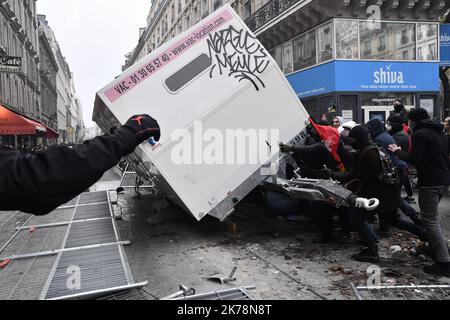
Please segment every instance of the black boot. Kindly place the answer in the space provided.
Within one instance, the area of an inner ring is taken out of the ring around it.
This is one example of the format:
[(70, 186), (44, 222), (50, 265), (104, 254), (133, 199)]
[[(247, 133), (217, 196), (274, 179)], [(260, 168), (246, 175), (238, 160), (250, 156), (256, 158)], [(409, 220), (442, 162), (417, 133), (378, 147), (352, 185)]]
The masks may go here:
[(378, 245), (372, 245), (368, 247), (363, 249), (360, 253), (352, 256), (352, 259), (361, 262), (379, 263)]
[(450, 277), (450, 262), (438, 262), (433, 265), (424, 267), (424, 271), (425, 273), (437, 276)]

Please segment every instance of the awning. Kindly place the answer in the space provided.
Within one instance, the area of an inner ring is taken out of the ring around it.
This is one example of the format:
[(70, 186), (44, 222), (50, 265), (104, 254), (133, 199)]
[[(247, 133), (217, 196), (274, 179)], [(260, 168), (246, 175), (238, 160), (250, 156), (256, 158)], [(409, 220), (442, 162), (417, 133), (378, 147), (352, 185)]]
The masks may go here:
[(52, 129), (44, 125), (44, 126), (47, 130), (45, 137), (48, 139), (58, 139), (59, 137), (59, 133)]
[(1, 105), (0, 106), (0, 135), (36, 135), (37, 132), (42, 132), (46, 133), (48, 131), (44, 125), (15, 113), (12, 111)]

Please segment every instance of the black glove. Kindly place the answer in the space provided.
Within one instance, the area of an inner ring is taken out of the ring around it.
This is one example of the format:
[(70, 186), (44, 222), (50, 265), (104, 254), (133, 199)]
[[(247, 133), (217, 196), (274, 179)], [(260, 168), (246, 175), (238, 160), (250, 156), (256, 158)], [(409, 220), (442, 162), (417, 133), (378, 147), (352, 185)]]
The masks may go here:
[(296, 151), (295, 150), (295, 148), (291, 146), (283, 144), (280, 144), (280, 151), (283, 153), (287, 153)]
[(135, 134), (136, 139), (138, 145), (148, 140), (153, 137), (155, 141), (159, 141), (161, 136), (160, 129), (157, 121), (148, 115), (135, 115), (128, 120), (123, 127), (132, 130)]

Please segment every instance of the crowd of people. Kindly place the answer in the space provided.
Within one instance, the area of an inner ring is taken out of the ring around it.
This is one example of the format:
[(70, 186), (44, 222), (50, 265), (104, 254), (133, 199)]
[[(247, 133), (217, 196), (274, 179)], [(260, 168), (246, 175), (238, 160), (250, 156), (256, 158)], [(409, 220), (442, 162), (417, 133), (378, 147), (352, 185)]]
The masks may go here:
[[(302, 177), (317, 179), (332, 179), (341, 183), (360, 197), (379, 199), (380, 205), (376, 211), (370, 212), (360, 208), (334, 208), (326, 204), (315, 204), (313, 217), (321, 232), (321, 242), (328, 243), (333, 242), (333, 215), (338, 213), (340, 222), (341, 236), (349, 238), (352, 231), (357, 232), (364, 246), (362, 251), (352, 257), (356, 261), (375, 263), (379, 262), (379, 239), (387, 234), (391, 228), (398, 228), (406, 231), (428, 245), (435, 264), (425, 267), (424, 272), (440, 276), (450, 276), (450, 259), (448, 243), (443, 228), (438, 208), (441, 200), (447, 194), (450, 184), (450, 164), (449, 149), (450, 117), (441, 123), (431, 119), (427, 111), (421, 108), (408, 111), (398, 99), (386, 123), (374, 118), (364, 125), (359, 125), (353, 122), (344, 123), (342, 118), (336, 117), (326, 123), (325, 117), (317, 122), (311, 119), (311, 125), (307, 128), (308, 136), (305, 146), (297, 147), (281, 145), (281, 152), (292, 154), (300, 170)], [(420, 214), (410, 205), (416, 202), (408, 173), (410, 167), (414, 167), (418, 173), (419, 204)], [(323, 134), (335, 130), (340, 138), (334, 141)], [(401, 196), (405, 188), (406, 197)]]

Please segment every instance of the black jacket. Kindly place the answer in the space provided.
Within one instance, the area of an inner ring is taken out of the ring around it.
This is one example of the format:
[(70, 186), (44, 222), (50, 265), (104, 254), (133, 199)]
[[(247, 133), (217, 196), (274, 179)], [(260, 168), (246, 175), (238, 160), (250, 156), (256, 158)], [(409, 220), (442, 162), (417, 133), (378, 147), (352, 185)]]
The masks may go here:
[(324, 166), (333, 170), (335, 170), (336, 164), (329, 151), (323, 142), (318, 142), (311, 145), (304, 146), (295, 148), (294, 153), (294, 158), (300, 168), (303, 175), (309, 178), (317, 179), (318, 178), (328, 178), (325, 176), (323, 176), (323, 172)]
[(449, 147), (447, 138), (443, 132), (443, 126), (439, 123), (432, 120), (425, 120), (418, 123), (412, 136), (412, 145), (410, 153), (402, 150), (397, 152), (400, 158), (415, 166), (418, 172), (418, 183), (419, 187), (429, 187), (446, 186), (450, 185), (450, 172)]
[(410, 137), (402, 130), (392, 134), (392, 136), (396, 143), (396, 144), (402, 148), (402, 150), (409, 151), (410, 145)]
[(398, 156), (392, 152), (389, 151), (389, 146), (396, 143), (393, 137), (387, 133), (384, 129), (382, 122), (376, 119), (368, 121), (367, 126), (372, 134), (373, 140), (376, 145), (385, 149), (395, 165), (402, 170), (406, 170), (407, 165), (404, 161), (400, 160)]
[(380, 200), (380, 204), (376, 212), (391, 212), (399, 208), (400, 202), (400, 189), (393, 185), (388, 185), (382, 182), (379, 178), (381, 172), (382, 166), (379, 154), (374, 144), (370, 144), (361, 151), (359, 155), (358, 168), (356, 176), (356, 180), (361, 181), (361, 189), (358, 195), (367, 198), (376, 198)]
[(49, 213), (59, 206), (68, 202), (98, 181), (106, 171), (115, 166), (121, 158), (131, 153), (137, 147), (138, 143), (135, 133), (128, 128), (122, 127), (113, 134), (95, 138), (73, 148), (62, 146), (55, 146), (42, 153), (36, 154), (24, 154), (4, 147), (0, 147), (0, 210), (18, 210), (28, 213), (40, 215)]

